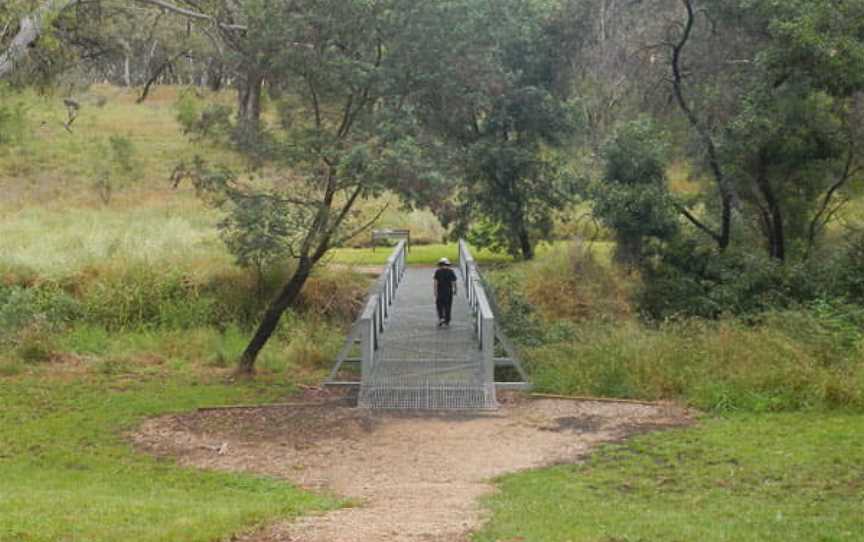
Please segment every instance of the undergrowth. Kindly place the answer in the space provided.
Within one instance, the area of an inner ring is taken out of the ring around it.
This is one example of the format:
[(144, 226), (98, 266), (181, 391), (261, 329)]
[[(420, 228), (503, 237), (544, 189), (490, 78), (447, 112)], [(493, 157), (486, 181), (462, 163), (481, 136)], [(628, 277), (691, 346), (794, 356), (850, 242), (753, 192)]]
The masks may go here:
[(837, 301), (819, 301), (789, 309), (766, 311), (754, 316), (711, 320), (694, 318), (647, 324), (635, 314), (629, 297), (637, 286), (637, 278), (619, 274), (585, 248), (578, 245), (551, 258), (516, 269), (492, 274), (508, 334), (519, 344), (537, 390), (562, 394), (591, 395), (656, 400), (678, 400), (711, 412), (755, 412), (818, 409), (864, 409), (864, 309)]

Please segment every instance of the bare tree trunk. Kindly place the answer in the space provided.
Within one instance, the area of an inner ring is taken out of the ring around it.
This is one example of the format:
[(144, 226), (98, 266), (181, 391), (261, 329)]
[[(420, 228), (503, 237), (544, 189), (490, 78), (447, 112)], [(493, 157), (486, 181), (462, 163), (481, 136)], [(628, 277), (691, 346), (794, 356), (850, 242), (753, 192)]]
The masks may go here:
[(131, 76), (131, 72), (130, 63), (131, 63), (129, 54), (127, 53), (124, 58), (124, 85), (128, 88), (132, 86)]

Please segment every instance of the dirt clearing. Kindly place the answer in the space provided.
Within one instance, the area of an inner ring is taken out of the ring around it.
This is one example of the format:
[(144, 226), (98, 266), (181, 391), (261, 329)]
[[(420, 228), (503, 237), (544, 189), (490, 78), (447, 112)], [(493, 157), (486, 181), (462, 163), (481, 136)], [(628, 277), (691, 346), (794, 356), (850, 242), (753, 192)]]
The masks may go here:
[(480, 526), (484, 519), (478, 498), (495, 490), (490, 479), (506, 473), (564, 462), (576, 462), (598, 443), (624, 438), (634, 433), (687, 424), (691, 418), (678, 407), (524, 398), (510, 395), (498, 411), (477, 414), (457, 413), (402, 413), (358, 410), (343, 402), (321, 399), (292, 406), (205, 411), (148, 420), (132, 438), (139, 449), (156, 455), (176, 457), (182, 465), (280, 476), (308, 489), (331, 492), (356, 502), (358, 506), (271, 526), (236, 539), (252, 542), (349, 542), (394, 541), (453, 542), (467, 539), (470, 531)]

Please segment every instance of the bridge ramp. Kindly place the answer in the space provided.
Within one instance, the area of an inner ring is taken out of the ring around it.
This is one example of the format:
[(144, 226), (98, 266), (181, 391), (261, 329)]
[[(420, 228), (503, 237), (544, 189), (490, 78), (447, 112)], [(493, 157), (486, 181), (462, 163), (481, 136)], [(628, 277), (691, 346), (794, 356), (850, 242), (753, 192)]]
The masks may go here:
[(438, 327), (433, 292), (433, 276), (435, 269), (431, 267), (408, 267), (395, 295), (390, 316), (379, 339), (371, 374), (361, 384), (358, 406), (369, 408), (392, 409), (492, 409), (497, 407), (494, 382), (485, 379), (482, 353), (474, 327), (475, 318), (464, 295), (464, 283), (460, 277), (459, 292), (454, 299), (450, 326)]

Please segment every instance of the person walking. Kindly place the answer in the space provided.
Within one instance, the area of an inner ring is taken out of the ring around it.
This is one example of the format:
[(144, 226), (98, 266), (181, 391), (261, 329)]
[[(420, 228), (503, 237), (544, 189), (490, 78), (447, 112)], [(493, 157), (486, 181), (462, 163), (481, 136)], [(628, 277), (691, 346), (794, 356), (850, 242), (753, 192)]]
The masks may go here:
[(453, 299), (457, 292), (457, 277), (454, 271), (450, 267), (450, 261), (445, 257), (438, 260), (438, 267), (434, 274), (434, 293), (439, 321), (437, 326), (449, 326), (451, 318), (451, 314)]

